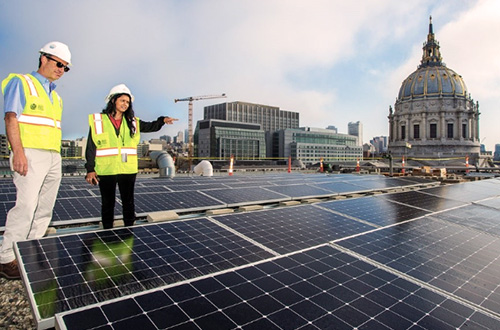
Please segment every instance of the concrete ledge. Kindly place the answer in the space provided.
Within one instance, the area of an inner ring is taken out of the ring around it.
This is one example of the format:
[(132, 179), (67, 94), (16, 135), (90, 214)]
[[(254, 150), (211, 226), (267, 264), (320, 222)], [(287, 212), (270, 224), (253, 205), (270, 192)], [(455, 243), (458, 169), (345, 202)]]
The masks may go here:
[(301, 202), (299, 201), (282, 201), (281, 203), (280, 201), (280, 206), (292, 206), (301, 204)]
[(307, 204), (311, 204), (316, 203), (321, 201), (320, 199), (312, 198), (310, 199), (305, 199), (301, 201), (302, 203)]
[(241, 211), (251, 211), (262, 210), (263, 208), (263, 206), (261, 205), (249, 205), (247, 206), (240, 206), (238, 210)]
[(179, 218), (178, 214), (174, 211), (160, 211), (156, 212), (148, 213), (147, 217), (147, 221), (150, 222), (157, 222), (162, 221), (175, 220)]
[(217, 209), (213, 210), (208, 210), (206, 213), (206, 215), (210, 216), (213, 215), (219, 215), (233, 213), (234, 211), (234, 209)]
[(365, 196), (365, 194), (353, 193), (355, 194), (346, 194), (345, 197), (348, 198), (355, 198), (363, 196)]

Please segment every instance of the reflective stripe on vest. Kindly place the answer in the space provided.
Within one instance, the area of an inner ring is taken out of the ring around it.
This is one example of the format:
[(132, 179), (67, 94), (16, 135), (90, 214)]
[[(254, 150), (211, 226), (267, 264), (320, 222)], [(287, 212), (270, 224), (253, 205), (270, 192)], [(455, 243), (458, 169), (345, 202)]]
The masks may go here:
[(97, 149), (96, 152), (96, 157), (114, 156), (118, 155), (119, 149), (117, 148), (110, 148), (106, 149)]
[[(114, 156), (118, 155), (120, 149), (116, 148), (109, 148), (107, 149), (97, 149), (96, 151), (96, 155), (97, 157), (110, 156)], [(137, 149), (129, 148), (121, 148), (121, 153), (124, 154), (133, 155), (137, 155)]]
[(100, 113), (95, 113), (94, 115), (93, 113), (94, 119), (94, 127), (96, 134), (101, 134), (103, 133), (103, 129), (102, 116)]
[(32, 96), (38, 97), (39, 96), (37, 91), (31, 78), (27, 75), (20, 75), (25, 78), (28, 85), (29, 87), (31, 97)]
[(55, 127), (59, 129), (61, 129), (61, 121), (57, 120), (54, 121), (54, 119), (47, 117), (42, 117), (30, 115), (23, 114), (18, 118), (18, 122), (21, 123), (36, 125), (46, 126), (51, 127)]

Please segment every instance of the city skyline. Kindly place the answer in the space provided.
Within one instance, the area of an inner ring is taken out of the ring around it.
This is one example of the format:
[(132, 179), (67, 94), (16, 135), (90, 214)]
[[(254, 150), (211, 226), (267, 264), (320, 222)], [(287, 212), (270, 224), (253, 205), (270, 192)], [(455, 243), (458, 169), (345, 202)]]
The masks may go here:
[[(368, 0), (357, 3), (338, 1), (286, 1), (207, 1), (89, 1), (77, 2), (21, 0), (16, 2), (0, 0), (0, 49), (2, 56), (0, 75), (3, 79), (11, 72), (25, 73), (36, 70), (38, 51), (47, 41), (57, 40), (67, 43), (73, 54), (73, 67), (57, 84), (65, 105), (62, 123), (63, 136), (66, 140), (88, 136), (87, 115), (105, 107), (104, 98), (113, 85), (125, 82), (135, 96), (134, 108), (137, 116), (144, 120), (152, 120), (161, 115), (176, 117), (179, 121), (155, 134), (144, 135), (143, 139), (164, 135), (173, 135), (187, 128), (187, 102), (174, 103), (174, 99), (191, 96), (227, 93), (227, 99), (194, 101), (194, 122), (203, 119), (203, 106), (238, 101), (268, 105), (300, 113), (300, 126), (325, 128), (330, 125), (338, 127), (340, 132), (347, 132), (348, 122), (363, 122), (363, 144), (376, 136), (387, 136), (389, 106), (393, 106), (402, 81), (418, 67), (422, 53), (422, 45), (426, 39), (429, 19), (432, 14), (435, 35), (440, 44), (444, 63), (462, 76), (473, 99), (479, 102), (480, 120), (480, 138), (490, 151), (500, 140), (500, 132), (496, 127), (497, 111), (500, 107), (500, 61), (497, 57), (500, 45), (493, 31), (498, 31), (500, 26), (500, 2), (493, 0), (459, 0), (402, 2), (394, 0), (381, 2)], [(5, 132), (4, 125), (0, 125), (0, 135)]]

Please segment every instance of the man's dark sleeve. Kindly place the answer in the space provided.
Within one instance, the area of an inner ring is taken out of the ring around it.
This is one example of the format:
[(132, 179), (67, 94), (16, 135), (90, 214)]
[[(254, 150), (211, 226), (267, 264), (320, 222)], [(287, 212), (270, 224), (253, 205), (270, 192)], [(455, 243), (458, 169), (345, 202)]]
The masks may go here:
[(139, 119), (140, 131), (145, 133), (150, 132), (154, 132), (158, 131), (162, 128), (165, 123), (164, 122), (164, 116), (159, 116), (156, 121), (148, 122)]
[(93, 140), (92, 139), (91, 132), (91, 128), (89, 128), (89, 132), (87, 140), (87, 144), (85, 154), (86, 161), (85, 167), (87, 171), (87, 173), (91, 172), (95, 172), (95, 164), (96, 150), (96, 146)]

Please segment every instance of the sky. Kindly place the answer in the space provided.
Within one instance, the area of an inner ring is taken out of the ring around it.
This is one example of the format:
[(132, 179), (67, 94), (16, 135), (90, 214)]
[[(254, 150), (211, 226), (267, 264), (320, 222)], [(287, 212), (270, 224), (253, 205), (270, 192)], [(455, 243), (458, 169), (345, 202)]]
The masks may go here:
[[(473, 99), (479, 102), (481, 142), (491, 151), (500, 140), (499, 117), (500, 99), (500, 0), (418, 0), (412, 1), (390, 0), (154, 0), (0, 0), (0, 76), (2, 80), (10, 73), (29, 73), (37, 69), (40, 48), (49, 41), (62, 41), (71, 48), (73, 68), (57, 82), (57, 90), (65, 102), (62, 122), (63, 138), (72, 139), (88, 136), (88, 114), (102, 111), (105, 106), (104, 99), (112, 86), (125, 83), (135, 96), (134, 107), (137, 116), (147, 121), (166, 115), (180, 119), (173, 125), (163, 127), (161, 131), (142, 135), (143, 140), (184, 131), (188, 124), (188, 103), (173, 100), (193, 96), (226, 94), (227, 98), (194, 101), (194, 122), (203, 119), (203, 106), (237, 101), (276, 106), (281, 109), (300, 113), (300, 126), (318, 127), (337, 126), (339, 133), (347, 133), (348, 122), (360, 121), (363, 125), (364, 143), (376, 136), (387, 136), (389, 107), (394, 105), (401, 84), (420, 64), (423, 44), (426, 40), (431, 14), (435, 36), (440, 43), (444, 64), (462, 76)], [(4, 125), (0, 125), (0, 135), (5, 133)]]

